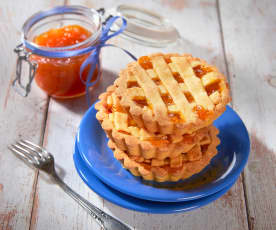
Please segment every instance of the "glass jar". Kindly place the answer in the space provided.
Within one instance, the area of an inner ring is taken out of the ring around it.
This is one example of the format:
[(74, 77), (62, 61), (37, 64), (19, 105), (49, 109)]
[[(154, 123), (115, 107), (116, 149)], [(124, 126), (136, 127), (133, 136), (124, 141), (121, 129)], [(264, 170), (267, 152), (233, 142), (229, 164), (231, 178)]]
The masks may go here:
[[(18, 55), (16, 78), (13, 82), (14, 87), (22, 96), (27, 96), (30, 91), (31, 83), (34, 77), (39, 87), (44, 90), (47, 94), (57, 98), (70, 98), (77, 97), (85, 93), (89, 94), (89, 88), (96, 84), (100, 71), (100, 65), (99, 54), (101, 47), (108, 46), (116, 47), (117, 45), (105, 44), (106, 41), (114, 36), (121, 34), (123, 38), (127, 38), (144, 46), (162, 47), (162, 50), (169, 48), (171, 44), (178, 44), (177, 41), (181, 40), (178, 32), (174, 26), (168, 20), (157, 14), (143, 8), (126, 5), (120, 5), (113, 9), (108, 9), (107, 11), (103, 8), (95, 10), (80, 6), (63, 6), (44, 11), (39, 12), (30, 17), (24, 24), (22, 34), (22, 44), (16, 47), (15, 51)], [(79, 25), (91, 32), (91, 36), (85, 40), (73, 45), (60, 47), (48, 47), (36, 44), (34, 40), (51, 29), (62, 28), (70, 25)], [(24, 86), (21, 76), (22, 65), (25, 61), (29, 66), (29, 76), (28, 83)], [(133, 59), (136, 60), (135, 56), (125, 49), (120, 48)], [(179, 50), (179, 44), (174, 46)], [(102, 21), (102, 16), (106, 20)]]
[[(102, 26), (101, 15), (95, 10), (80, 6), (64, 6), (53, 8), (49, 10), (39, 12), (33, 15), (24, 23), (22, 31), (22, 44), (15, 49), (18, 55), (16, 78), (13, 83), (15, 87), (22, 95), (27, 96), (30, 90), (31, 83), (34, 77), (38, 86), (48, 94), (56, 98), (62, 99), (78, 97), (86, 93), (86, 84), (88, 73), (92, 63), (86, 66), (80, 77), (80, 68), (83, 63), (93, 51), (85, 52), (85, 48), (96, 45), (101, 35)], [(90, 35), (84, 40), (78, 43), (69, 46), (55, 47), (51, 47), (41, 46), (34, 42), (35, 38), (51, 29), (61, 28), (70, 25), (78, 25), (89, 31)], [(24, 87), (21, 78), (21, 67), (25, 60), (29, 65), (29, 78), (28, 83)], [(95, 82), (100, 70), (100, 63), (97, 63), (96, 67), (93, 71), (93, 76), (90, 82)]]

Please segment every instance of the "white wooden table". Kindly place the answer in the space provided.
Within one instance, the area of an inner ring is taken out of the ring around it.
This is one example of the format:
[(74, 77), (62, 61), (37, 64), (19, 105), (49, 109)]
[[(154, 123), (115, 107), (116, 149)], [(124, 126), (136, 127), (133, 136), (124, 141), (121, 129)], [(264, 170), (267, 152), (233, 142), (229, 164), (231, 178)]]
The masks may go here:
[[(95, 8), (105, 7), (110, 8), (122, 3), (132, 3), (140, 6), (142, 1), (82, 0), (26, 0), (22, 1), (8, 0), (0, 0), (0, 7), (0, 118), (0, 230), (22, 229), (41, 230), (65, 229), (98, 230), (99, 227), (90, 216), (58, 187), (45, 181), (38, 172), (27, 167), (9, 152), (7, 145), (22, 137), (32, 140), (43, 145), (54, 154), (56, 161), (64, 172), (64, 180), (88, 200), (107, 212), (119, 218), (134, 228), (146, 230), (155, 229), (220, 229), (266, 229), (276, 229), (276, 61), (276, 0), (257, 1), (253, 0), (232, 1), (224, 0), (220, 1), (206, 0), (189, 1), (185, 0), (166, 0), (144, 1), (142, 5), (151, 10), (156, 11), (173, 21), (183, 38), (179, 47), (175, 51), (192, 53), (218, 66), (228, 77), (232, 91), (232, 106), (241, 116), (250, 132), (251, 144), (251, 154), (248, 164), (239, 180), (227, 194), (210, 205), (187, 213), (170, 215), (154, 215), (131, 211), (114, 205), (98, 196), (85, 185), (77, 174), (72, 159), (74, 140), (79, 123), (87, 107), (85, 98), (68, 101), (57, 101), (48, 97), (34, 84), (29, 98), (21, 98), (11, 87), (11, 81), (14, 77), (16, 56), (11, 50), (19, 43), (21, 26), (27, 17), (39, 10), (63, 4), (80, 4)], [(94, 91), (92, 100), (95, 101), (99, 93), (112, 83), (118, 71), (131, 60), (117, 49), (107, 48), (102, 51), (103, 71), (101, 85)], [(138, 56), (157, 50), (152, 48), (145, 48), (118, 37), (109, 42), (128, 49)]]

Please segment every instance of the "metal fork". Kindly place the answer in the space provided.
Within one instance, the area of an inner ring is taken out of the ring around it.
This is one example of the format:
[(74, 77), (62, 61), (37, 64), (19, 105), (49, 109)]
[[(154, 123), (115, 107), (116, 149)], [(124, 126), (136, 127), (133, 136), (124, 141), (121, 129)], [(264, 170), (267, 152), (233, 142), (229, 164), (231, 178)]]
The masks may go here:
[(62, 180), (57, 174), (55, 170), (54, 158), (52, 154), (51, 154), (45, 149), (29, 141), (25, 140), (21, 140), (15, 143), (8, 147), (15, 155), (21, 159), (26, 163), (31, 165), (38, 169), (43, 171), (51, 175), (55, 182), (70, 196), (80, 205), (90, 213), (103, 229), (108, 230), (130, 230), (130, 228), (118, 220), (109, 215), (95, 206), (93, 205), (74, 191), (66, 184)]

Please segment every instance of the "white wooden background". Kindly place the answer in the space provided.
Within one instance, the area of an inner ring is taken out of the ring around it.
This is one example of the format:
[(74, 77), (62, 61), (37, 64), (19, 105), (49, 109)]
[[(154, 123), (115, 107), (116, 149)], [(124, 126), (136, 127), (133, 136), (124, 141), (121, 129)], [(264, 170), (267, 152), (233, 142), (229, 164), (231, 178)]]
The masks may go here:
[[(182, 37), (179, 45), (158, 51), (188, 52), (203, 58), (216, 65), (228, 76), (232, 92), (232, 105), (244, 121), (250, 133), (251, 143), (251, 153), (248, 165), (234, 187), (224, 196), (206, 207), (183, 214), (155, 215), (131, 211), (112, 204), (98, 196), (85, 185), (76, 173), (72, 158), (74, 139), (79, 123), (86, 109), (85, 98), (68, 101), (57, 101), (49, 98), (34, 85), (29, 98), (22, 98), (11, 89), (11, 81), (14, 77), (16, 56), (12, 51), (20, 38), (20, 28), (27, 17), (39, 10), (63, 4), (79, 4), (94, 8), (104, 7), (109, 8), (122, 3), (141, 5), (141, 1), (83, 0), (26, 0), (22, 1), (8, 0), (0, 0), (0, 7), (0, 136), (0, 230), (25, 229), (35, 230), (62, 229), (99, 230), (98, 226), (91, 217), (58, 187), (45, 181), (39, 173), (27, 167), (7, 150), (7, 145), (22, 137), (32, 140), (43, 145), (53, 153), (62, 171), (66, 182), (91, 202), (130, 225), (135, 229), (147, 230), (154, 229), (168, 229), (172, 230), (187, 229), (228, 229), (271, 230), (276, 228), (276, 72), (276, 0), (259, 1), (255, 0), (230, 1), (198, 0), (194, 1), (180, 0), (161, 0), (143, 1), (143, 7), (158, 12), (173, 21)], [(131, 60), (117, 49), (107, 48), (102, 51), (103, 71), (101, 85), (93, 92), (93, 100), (115, 79), (117, 72)], [(158, 50), (137, 45), (117, 37), (110, 42), (128, 49), (138, 56)]]

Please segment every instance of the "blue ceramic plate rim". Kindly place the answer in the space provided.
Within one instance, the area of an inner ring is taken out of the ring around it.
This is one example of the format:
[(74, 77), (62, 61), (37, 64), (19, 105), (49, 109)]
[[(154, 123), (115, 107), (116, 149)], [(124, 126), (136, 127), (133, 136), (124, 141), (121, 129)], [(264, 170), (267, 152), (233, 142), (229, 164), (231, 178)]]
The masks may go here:
[(238, 178), (235, 178), (234, 182), (216, 193), (196, 200), (177, 202), (158, 202), (154, 201), (144, 200), (127, 195), (116, 190), (110, 187), (100, 180), (88, 167), (81, 157), (77, 148), (77, 144), (75, 144), (75, 152), (73, 156), (75, 167), (79, 175), (88, 187), (100, 196), (112, 203), (113, 203), (124, 208), (136, 211), (149, 213), (160, 214), (169, 214), (174, 213), (187, 212), (199, 208), (208, 204), (216, 200), (225, 194), (235, 183)]
[[(86, 134), (85, 131), (86, 127), (86, 123), (95, 120), (97, 121), (95, 116), (96, 112), (95, 107), (94, 109), (95, 103), (85, 114), (80, 124), (78, 133), (77, 138), (77, 142), (80, 155), (88, 167), (92, 170), (94, 174), (106, 184), (115, 189), (121, 192), (134, 197), (151, 201), (172, 202), (188, 201), (189, 200), (198, 199), (215, 193), (221, 190), (225, 187), (231, 184), (235, 181), (235, 178), (239, 176), (246, 164), (249, 156), (250, 145), (249, 136), (246, 128), (241, 119), (231, 107), (227, 106), (226, 112), (231, 113), (234, 118), (239, 120), (239, 125), (243, 132), (243, 137), (246, 141), (245, 145), (243, 149), (242, 159), (239, 165), (234, 165), (234, 166), (223, 179), (214, 182), (211, 187), (206, 186), (206, 187), (200, 190), (192, 192), (182, 191), (175, 191), (151, 187), (151, 192), (139, 190), (137, 187), (131, 186), (127, 186), (119, 180), (114, 181), (109, 176), (113, 177), (115, 175), (108, 175), (108, 172), (101, 171), (101, 168), (96, 168), (95, 165), (93, 166), (86, 156), (87, 152), (86, 146), (82, 142), (82, 140)], [(100, 131), (105, 132), (101, 129), (100, 127)], [(91, 134), (94, 131), (90, 130)]]

